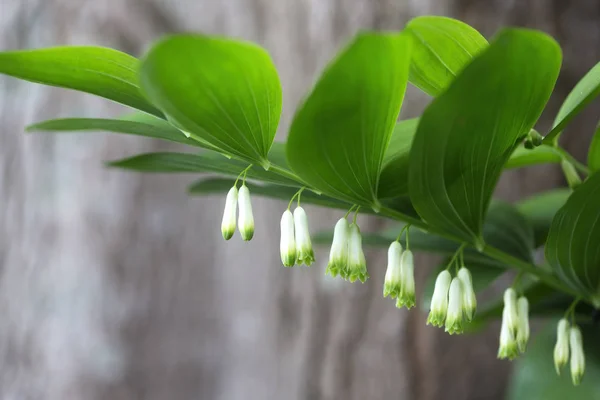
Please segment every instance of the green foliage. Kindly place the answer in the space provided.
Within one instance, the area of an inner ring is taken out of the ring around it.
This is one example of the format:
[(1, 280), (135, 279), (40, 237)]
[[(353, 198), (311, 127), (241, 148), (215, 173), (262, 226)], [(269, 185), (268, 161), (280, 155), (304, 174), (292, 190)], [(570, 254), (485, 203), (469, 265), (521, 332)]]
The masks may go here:
[(588, 153), (588, 166), (591, 172), (597, 172), (600, 168), (600, 124), (596, 130), (593, 137)]

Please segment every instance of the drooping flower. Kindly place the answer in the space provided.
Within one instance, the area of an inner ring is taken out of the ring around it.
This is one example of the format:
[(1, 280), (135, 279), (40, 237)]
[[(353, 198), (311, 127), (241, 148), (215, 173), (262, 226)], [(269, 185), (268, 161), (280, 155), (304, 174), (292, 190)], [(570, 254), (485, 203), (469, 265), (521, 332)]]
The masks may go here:
[(569, 339), (571, 356), (570, 365), (572, 381), (575, 386), (580, 384), (584, 374), (585, 370), (585, 357), (584, 353), (582, 336), (581, 331), (578, 326), (571, 326), (569, 334)]
[(236, 228), (236, 224), (238, 193), (237, 187), (233, 186), (229, 191), (226, 198), (221, 227), (222, 235), (225, 240), (229, 240), (233, 235)]
[(297, 256), (294, 223), (294, 218), (291, 211), (288, 208), (282, 215), (280, 226), (281, 230), (280, 249), (281, 260), (284, 266), (291, 267), (295, 265)]
[(461, 280), (457, 277), (452, 279), (449, 291), (448, 302), (448, 309), (445, 324), (445, 331), (451, 334), (459, 334), (463, 332), (463, 301), (464, 295)]
[(346, 218), (341, 218), (336, 224), (335, 226), (332, 244), (330, 252), (328, 265), (326, 269), (326, 273), (334, 277), (338, 276), (340, 274), (346, 269), (348, 261), (349, 224)]
[(396, 303), (396, 307), (401, 308), (405, 306), (409, 309), (415, 306), (416, 301), (415, 290), (414, 265), (413, 253), (409, 250), (407, 250), (402, 253), (401, 260), (401, 269), (400, 273), (401, 277), (401, 290)]
[(509, 319), (508, 313), (510, 312), (505, 306), (504, 308), (502, 318), (501, 330), (500, 334), (498, 355), (496, 356), (500, 359), (507, 359), (512, 360), (518, 356), (519, 352), (517, 343), (515, 337), (514, 331), (510, 327), (508, 323)]
[(294, 210), (293, 217), (295, 229), (296, 249), (297, 260), (298, 264), (304, 264), (309, 267), (314, 261), (314, 254), (308, 226), (308, 218), (303, 208), (299, 206)]
[(428, 317), (427, 324), (439, 327), (443, 326), (445, 321), (448, 307), (448, 296), (452, 278), (450, 274), (446, 269), (437, 276), (435, 284)]
[(516, 336), (518, 328), (518, 321), (517, 298), (516, 291), (512, 288), (507, 288), (504, 293), (504, 308), (505, 314), (503, 314), (503, 319), (505, 319), (508, 328), (511, 332), (513, 336)]
[(251, 240), (254, 234), (254, 221), (251, 202), (250, 193), (248, 187), (243, 183), (239, 190), (238, 199), (239, 214), (238, 221), (238, 228), (240, 233), (243, 240), (247, 241)]
[(388, 252), (388, 263), (384, 280), (383, 297), (390, 297), (393, 299), (397, 298), (400, 294), (401, 288), (401, 266), (402, 246), (398, 241), (394, 241), (389, 247)]
[(463, 294), (463, 308), (468, 321), (470, 321), (473, 319), (477, 306), (476, 294), (473, 287), (471, 273), (467, 268), (463, 266), (458, 272), (457, 276), (460, 280), (462, 284)]
[(352, 223), (349, 228), (348, 257), (347, 267), (345, 269), (343, 277), (351, 282), (359, 280), (363, 283), (369, 278), (366, 267), (366, 261), (362, 247), (362, 239), (359, 227), (356, 223)]
[(559, 376), (561, 371), (561, 370), (567, 363), (569, 359), (569, 337), (570, 325), (567, 319), (563, 318), (558, 322), (557, 329), (557, 340), (554, 349), (554, 362), (556, 371)]
[(523, 297), (520, 297), (517, 302), (518, 318), (518, 326), (516, 338), (519, 350), (522, 353), (524, 353), (530, 336), (529, 315), (529, 304), (527, 298)]

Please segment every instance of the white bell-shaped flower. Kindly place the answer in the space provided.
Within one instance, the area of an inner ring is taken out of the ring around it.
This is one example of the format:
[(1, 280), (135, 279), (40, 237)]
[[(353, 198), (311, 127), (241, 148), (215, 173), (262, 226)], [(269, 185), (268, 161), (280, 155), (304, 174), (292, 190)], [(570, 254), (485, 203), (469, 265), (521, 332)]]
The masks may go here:
[(445, 324), (445, 330), (450, 334), (459, 334), (463, 332), (463, 299), (464, 295), (461, 280), (456, 276), (452, 281), (449, 289), (448, 308)]
[(463, 266), (458, 272), (457, 277), (461, 280), (463, 292), (463, 305), (464, 311), (468, 321), (470, 321), (473, 319), (477, 306), (476, 294), (475, 293), (472, 282), (472, 277), (470, 272), (467, 268)]
[(221, 227), (222, 235), (225, 240), (229, 240), (233, 235), (235, 231), (236, 227), (237, 206), (238, 196), (238, 191), (236, 186), (233, 186), (229, 191), (226, 198)]
[(297, 250), (295, 236), (294, 218), (291, 211), (287, 209), (282, 216), (280, 224), (281, 231), (280, 246), (280, 254), (283, 265), (290, 268), (296, 264)]
[(513, 335), (516, 336), (518, 328), (518, 319), (517, 298), (516, 291), (512, 288), (507, 288), (504, 293), (504, 307), (505, 315), (502, 317), (505, 319), (508, 329), (510, 329)]
[(516, 338), (519, 350), (521, 353), (525, 352), (530, 335), (529, 316), (529, 304), (527, 298), (524, 297), (520, 297), (517, 302), (518, 318), (518, 326)]
[(248, 187), (243, 183), (239, 190), (238, 197), (238, 206), (239, 210), (238, 227), (240, 233), (243, 240), (247, 241), (251, 240), (254, 234), (254, 221), (251, 202), (250, 193)]
[(571, 356), (570, 365), (572, 382), (576, 386), (580, 384), (584, 374), (585, 370), (585, 358), (583, 346), (583, 341), (581, 331), (578, 326), (573, 326), (570, 328), (569, 339)]
[(450, 273), (446, 270), (444, 270), (437, 276), (435, 284), (428, 317), (427, 324), (439, 327), (443, 326), (445, 321), (448, 307), (448, 296), (452, 278)]
[(297, 260), (298, 264), (304, 264), (309, 267), (315, 260), (308, 225), (308, 219), (306, 213), (302, 207), (298, 206), (294, 211), (293, 216), (295, 229), (296, 251)]
[(512, 360), (517, 357), (519, 353), (517, 344), (514, 332), (510, 327), (508, 323), (509, 318), (508, 316), (509, 310), (505, 307), (503, 311), (501, 329), (499, 343), (499, 348), (497, 357), (500, 359), (507, 359)]
[(557, 340), (554, 349), (554, 363), (557, 374), (560, 375), (561, 369), (568, 363), (569, 359), (569, 337), (570, 325), (567, 319), (563, 318), (557, 323)]
[(342, 276), (351, 282), (358, 280), (364, 283), (369, 278), (366, 267), (366, 261), (362, 247), (362, 239), (359, 227), (356, 223), (351, 223), (349, 230), (348, 255), (348, 261), (347, 266)]
[(347, 218), (342, 218), (335, 224), (333, 239), (329, 257), (329, 261), (326, 269), (326, 273), (334, 277), (338, 276), (346, 269), (348, 261), (349, 226)]
[(402, 246), (398, 241), (394, 241), (388, 248), (388, 262), (384, 280), (383, 297), (390, 297), (393, 299), (397, 298), (400, 294), (401, 288), (401, 266)]
[(409, 309), (415, 306), (416, 300), (415, 289), (414, 266), (414, 260), (413, 253), (409, 250), (407, 250), (402, 253), (401, 260), (401, 289), (395, 306), (399, 308), (406, 307)]

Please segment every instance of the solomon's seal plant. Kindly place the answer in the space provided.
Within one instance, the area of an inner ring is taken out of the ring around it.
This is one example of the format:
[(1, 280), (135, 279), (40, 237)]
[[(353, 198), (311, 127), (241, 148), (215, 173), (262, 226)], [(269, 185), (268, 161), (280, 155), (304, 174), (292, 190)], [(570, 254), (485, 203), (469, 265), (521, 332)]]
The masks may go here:
[[(27, 130), (60, 132), (100, 130), (155, 138), (187, 145), (190, 152), (149, 153), (111, 162), (110, 166), (138, 171), (159, 172), (214, 173), (218, 177), (202, 178), (188, 189), (193, 195), (222, 194), (225, 200), (221, 231), (226, 240), (233, 238), (236, 225), (242, 240), (252, 240), (255, 226), (249, 194), (271, 197), (290, 202), (281, 219), (280, 253), (283, 266), (312, 265), (315, 258), (311, 243), (331, 244), (326, 273), (339, 279), (365, 282), (369, 277), (357, 217), (358, 213), (373, 214), (398, 223), (388, 231), (366, 234), (369, 243), (389, 248), (382, 295), (396, 300), (396, 306), (410, 308), (419, 303), (430, 312), (426, 322), (453, 335), (475, 330), (494, 318), (501, 318), (498, 358), (518, 359), (517, 368), (527, 368), (527, 374), (515, 374), (513, 395), (528, 399), (526, 388), (541, 375), (543, 386), (566, 384), (564, 379), (549, 378), (545, 369), (552, 366), (552, 353), (557, 373), (570, 362), (571, 380), (584, 397), (598, 390), (600, 372), (592, 338), (599, 334), (594, 322), (600, 302), (600, 133), (596, 133), (585, 164), (559, 146), (559, 136), (568, 130), (569, 122), (600, 93), (600, 64), (590, 70), (566, 97), (549, 132), (536, 131), (536, 124), (553, 91), (562, 64), (561, 47), (543, 32), (524, 29), (503, 29), (489, 41), (461, 21), (440, 17), (417, 17), (398, 32), (363, 32), (356, 35), (331, 61), (295, 113), (285, 142), (274, 141), (282, 108), (282, 92), (277, 70), (266, 50), (255, 44), (223, 37), (196, 34), (170, 35), (156, 42), (141, 59), (111, 49), (95, 47), (65, 47), (0, 52), (0, 73), (39, 83), (91, 93), (122, 104), (135, 111), (118, 118), (64, 118), (36, 123)], [(545, 163), (560, 166), (569, 185), (510, 204), (491, 198), (502, 171)], [(415, 294), (413, 252), (436, 252), (447, 260), (431, 276), (419, 301)], [(308, 217), (301, 203), (334, 208), (341, 215), (332, 232), (310, 237)], [(431, 95), (431, 102), (419, 118), (398, 120), (408, 83)], [(529, 317), (550, 318), (552, 327), (530, 343)], [(513, 281), (502, 296), (482, 301), (479, 293), (501, 277), (501, 282)], [(540, 262), (532, 255), (540, 248), (545, 256)]]

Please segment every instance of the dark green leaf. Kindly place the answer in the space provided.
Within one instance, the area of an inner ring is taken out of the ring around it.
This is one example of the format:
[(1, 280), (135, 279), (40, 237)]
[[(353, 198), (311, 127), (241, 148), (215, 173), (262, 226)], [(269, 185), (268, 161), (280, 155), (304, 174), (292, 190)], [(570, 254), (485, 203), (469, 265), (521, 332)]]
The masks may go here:
[(556, 214), (552, 222), (545, 249), (546, 258), (560, 279), (573, 289), (580, 292), (586, 296), (595, 304), (600, 306), (600, 246), (598, 246), (600, 239), (600, 174), (593, 174), (571, 194), (566, 203)]
[(352, 203), (362, 204), (376, 209), (380, 206), (377, 196), (379, 177), (385, 152), (402, 103), (407, 82), (410, 53), (410, 40), (401, 34), (362, 33), (329, 65), (302, 106), (298, 110), (292, 123), (288, 140), (287, 155), (289, 165), (303, 180), (320, 191)]
[(477, 54), (487, 46), (487, 41), (478, 31), (463, 22), (450, 18), (435, 16), (421, 16), (410, 21), (406, 26), (405, 30), (413, 40), (413, 53), (411, 62), (409, 78), (410, 82), (425, 92), (435, 97), (442, 93), (462, 70)]
[(533, 228), (534, 232), (534, 247), (537, 248), (545, 243), (553, 219), (556, 213), (565, 203), (572, 192), (570, 188), (560, 188), (541, 193), (522, 200), (516, 206), (522, 214), (529, 222)]
[(580, 80), (572, 90), (561, 107), (555, 119), (552, 129), (543, 141), (548, 142), (555, 141), (567, 124), (593, 100), (600, 94), (600, 63), (598, 63)]
[(481, 234), (484, 217), (497, 181), (505, 164), (522, 138), (528, 133), (539, 117), (551, 93), (560, 68), (561, 52), (555, 41), (543, 33), (520, 29), (503, 30), (488, 47), (468, 65), (445, 92), (431, 103), (424, 113), (413, 141), (410, 159), (409, 184), (410, 196), (417, 211), (427, 223), (446, 233), (479, 246), (483, 245)]
[(265, 50), (255, 44), (225, 38), (196, 35), (173, 35), (156, 43), (142, 61), (140, 76), (142, 89), (152, 101), (167, 114), (173, 123), (182, 129), (200, 137), (225, 152), (265, 167), (270, 166), (267, 156), (276, 132), (281, 112), (282, 94), (277, 72), (269, 55)]
[(508, 169), (514, 168), (518, 168), (540, 164), (549, 163), (560, 163), (562, 159), (560, 155), (555, 151), (553, 147), (544, 145), (531, 149), (527, 149), (520, 145), (513, 153), (504, 167)]
[(600, 123), (598, 127), (597, 127), (594, 135), (588, 153), (588, 167), (592, 173), (597, 172), (600, 168)]
[(379, 189), (378, 194), (379, 198), (393, 197), (402, 194), (408, 194), (408, 178), (409, 154), (413, 138), (419, 122), (419, 118), (415, 118), (398, 122), (395, 126), (387, 149), (384, 155), (382, 172), (379, 181)]
[(577, 399), (585, 400), (600, 399), (600, 343), (597, 339), (600, 332), (597, 326), (582, 325), (582, 332), (586, 362), (585, 376), (580, 386), (573, 386), (568, 368), (567, 367), (559, 377), (555, 372), (553, 360), (553, 351), (556, 341), (556, 321), (552, 320), (539, 334), (532, 338), (531, 343), (526, 353), (518, 359), (515, 363), (509, 388), (508, 400), (554, 400)]
[(91, 93), (157, 116), (161, 117), (162, 113), (158, 110), (143, 97), (138, 86), (137, 72), (140, 62), (134, 57), (112, 49), (97, 47), (73, 47), (59, 47), (33, 50), (13, 51), (0, 53), (0, 73), (33, 82)]

